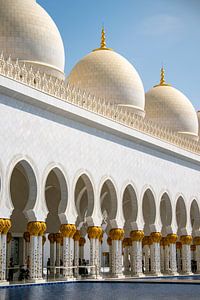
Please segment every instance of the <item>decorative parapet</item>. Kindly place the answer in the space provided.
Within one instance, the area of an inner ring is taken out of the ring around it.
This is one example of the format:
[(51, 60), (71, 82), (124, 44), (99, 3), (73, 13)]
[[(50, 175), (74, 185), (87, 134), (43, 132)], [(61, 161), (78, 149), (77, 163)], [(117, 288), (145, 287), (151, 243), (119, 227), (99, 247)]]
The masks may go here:
[(195, 153), (200, 154), (200, 143), (194, 140), (181, 136), (169, 129), (142, 118), (142, 117), (129, 111), (125, 108), (116, 106), (102, 99), (97, 98), (69, 84), (66, 85), (64, 81), (58, 79), (37, 71), (35, 73), (31, 67), (27, 68), (25, 64), (22, 65), (17, 59), (14, 63), (11, 58), (5, 59), (2, 52), (0, 56), (0, 75), (7, 77), (31, 87), (54, 97), (72, 104), (116, 122), (144, 133), (164, 141), (168, 142), (188, 151)]

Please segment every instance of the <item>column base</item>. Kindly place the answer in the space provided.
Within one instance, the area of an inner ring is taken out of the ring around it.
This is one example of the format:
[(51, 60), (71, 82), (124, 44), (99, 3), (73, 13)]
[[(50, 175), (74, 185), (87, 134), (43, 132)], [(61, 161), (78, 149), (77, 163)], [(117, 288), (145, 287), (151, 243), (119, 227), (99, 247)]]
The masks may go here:
[(40, 279), (36, 278), (38, 279), (30, 279), (26, 281), (29, 283), (46, 283), (47, 282), (46, 279), (42, 279), (44, 278)]
[(73, 276), (67, 276), (69, 277), (64, 277), (59, 280), (62, 281), (75, 281), (79, 279), (77, 278), (76, 278)]
[(200, 274), (200, 270), (198, 270), (193, 274)]
[(111, 274), (110, 277), (113, 278), (122, 278), (120, 279), (125, 278), (125, 275), (123, 274)]
[(145, 275), (149, 276), (148, 275), (150, 276), (154, 276), (161, 277), (164, 275), (160, 272), (151, 272)]
[(136, 277), (137, 278), (141, 277), (145, 277), (145, 274), (143, 273), (134, 273), (136, 274), (132, 273), (131, 272), (131, 277)]
[(176, 276), (181, 275), (177, 272), (174, 272), (170, 271), (165, 275)]
[(130, 271), (128, 272), (123, 272), (124, 277), (131, 277), (131, 272)]
[(0, 286), (6, 286), (10, 284), (9, 281), (5, 280), (0, 280)]
[(88, 279), (97, 279), (101, 280), (103, 277), (100, 275), (94, 275), (96, 274), (87, 276)]
[(180, 273), (179, 274), (179, 275), (188, 276), (195, 274), (191, 272), (182, 272)]

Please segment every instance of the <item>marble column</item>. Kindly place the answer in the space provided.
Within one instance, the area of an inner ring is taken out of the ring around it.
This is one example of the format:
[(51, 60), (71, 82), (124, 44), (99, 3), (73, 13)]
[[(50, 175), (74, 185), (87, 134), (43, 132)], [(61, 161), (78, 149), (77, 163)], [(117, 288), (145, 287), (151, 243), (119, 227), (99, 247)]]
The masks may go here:
[(50, 275), (52, 275), (53, 276), (55, 272), (54, 273), (55, 259), (55, 235), (54, 233), (50, 233), (48, 236), (48, 237), (50, 244)]
[(190, 246), (192, 242), (192, 236), (188, 235), (185, 235), (180, 237), (180, 240), (182, 244), (182, 274), (187, 275), (188, 275), (192, 274), (191, 269), (191, 251)]
[(93, 266), (90, 271), (90, 275), (93, 277), (97, 276), (98, 277), (100, 272), (99, 261), (99, 239), (102, 233), (102, 228), (97, 226), (93, 226), (88, 228), (88, 237), (90, 240), (90, 265)]
[(59, 277), (61, 272), (59, 266), (60, 268), (61, 252), (61, 244), (62, 236), (60, 232), (59, 232), (55, 234), (56, 250), (56, 263), (55, 263), (57, 268), (56, 269), (56, 276)]
[(160, 241), (162, 237), (161, 233), (159, 232), (155, 232), (151, 233), (150, 237), (152, 241), (152, 245), (151, 243), (150, 248), (151, 266), (151, 274), (158, 276), (161, 275), (160, 268)]
[(110, 237), (107, 238), (107, 243), (109, 246), (109, 273), (112, 274), (112, 241)]
[(196, 256), (197, 268), (196, 273), (199, 274), (200, 274), (200, 237), (195, 237), (194, 239), (194, 243), (196, 246)]
[(122, 242), (124, 235), (124, 230), (122, 229), (116, 228), (118, 229), (112, 229), (110, 232), (110, 236), (112, 240), (112, 273), (113, 277), (123, 277), (122, 268)]
[(146, 275), (149, 274), (150, 270), (149, 259), (150, 261), (150, 250), (151, 240), (149, 236), (145, 236), (143, 239), (142, 243), (143, 247), (144, 257), (144, 272)]
[(179, 237), (175, 234), (168, 234), (167, 237), (169, 245), (169, 258), (170, 266), (169, 273), (172, 275), (177, 275), (177, 266), (176, 249), (176, 242), (178, 238)]
[(177, 260), (177, 269), (178, 273), (181, 273), (182, 272), (181, 265), (181, 253), (182, 249), (181, 251), (182, 247), (182, 243), (180, 242), (176, 242), (176, 246)]
[(143, 275), (142, 266), (142, 241), (144, 237), (144, 232), (141, 230), (137, 230), (135, 231), (131, 231), (130, 236), (132, 241), (131, 252), (131, 272), (133, 276), (137, 276), (138, 277)]
[(102, 229), (101, 235), (99, 237), (99, 243), (97, 242), (96, 246), (97, 244), (97, 252), (99, 249), (99, 255), (98, 253), (99, 261), (99, 271), (101, 274), (102, 259), (102, 250), (103, 236), (103, 231)]
[(190, 248), (191, 248), (191, 260), (194, 260), (195, 262), (196, 258), (196, 254), (195, 256), (196, 249), (196, 245), (192, 244)]
[(39, 280), (43, 279), (43, 237), (44, 233), (46, 230), (46, 223), (44, 222), (40, 222), (40, 230), (38, 234), (38, 278)]
[(130, 268), (129, 253), (129, 245), (131, 248), (130, 244), (130, 242), (132, 246), (132, 242), (130, 238), (125, 238), (122, 243), (123, 249), (123, 262), (124, 270), (124, 274), (127, 275), (130, 273)]
[(170, 261), (169, 248), (169, 243), (167, 237), (165, 237), (164, 240), (164, 272), (165, 274), (169, 274), (170, 265)]
[(77, 277), (79, 274), (79, 267), (78, 269), (79, 263), (79, 242), (81, 237), (80, 232), (79, 230), (76, 230), (76, 232), (73, 237), (74, 241), (74, 266), (78, 266), (77, 267), (74, 271), (75, 276)]
[(11, 247), (12, 235), (9, 231), (7, 234), (7, 247), (6, 262), (7, 270), (6, 274), (6, 278), (8, 278), (8, 268), (10, 263), (11, 253)]
[(25, 233), (24, 231), (23, 238), (23, 264), (26, 265), (27, 265), (28, 258), (29, 254), (29, 250), (30, 238), (30, 233), (26, 231)]
[(39, 267), (38, 256), (38, 235), (40, 231), (40, 222), (35, 221), (33, 222), (29, 222), (27, 228), (30, 235), (30, 240), (29, 255), (30, 261), (29, 272), (30, 280), (35, 282), (36, 281), (38, 280), (38, 271)]
[[(63, 259), (63, 237), (61, 237), (60, 250), (61, 262)], [(62, 275), (63, 273), (63, 268), (61, 271)]]
[(62, 224), (60, 228), (61, 233), (63, 237), (63, 277), (67, 279), (73, 277), (73, 268), (72, 270), (73, 264), (73, 258), (74, 246), (74, 242), (73, 238), (75, 233), (76, 233), (76, 226), (73, 224)]
[(85, 238), (83, 237), (81, 237), (79, 241), (79, 256), (81, 260), (81, 264), (82, 262), (82, 261), (84, 258), (84, 246), (86, 242)]
[(8, 219), (0, 219), (0, 284), (4, 284), (5, 281), (6, 283), (6, 270), (7, 266), (6, 263), (6, 258), (7, 240), (7, 234), (11, 226), (11, 221)]
[(160, 257), (161, 269), (161, 273), (164, 273), (165, 271), (165, 249), (164, 242), (165, 238), (163, 237), (160, 242)]
[(42, 278), (43, 276), (44, 262), (44, 245), (46, 241), (46, 237), (44, 234), (42, 237)]

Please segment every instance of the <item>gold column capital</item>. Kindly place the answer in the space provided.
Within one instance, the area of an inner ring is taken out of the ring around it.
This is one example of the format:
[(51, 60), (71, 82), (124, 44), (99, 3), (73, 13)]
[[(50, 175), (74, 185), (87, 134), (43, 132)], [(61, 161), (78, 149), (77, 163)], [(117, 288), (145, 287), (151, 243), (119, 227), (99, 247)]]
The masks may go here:
[(160, 246), (165, 246), (165, 238), (163, 236), (160, 241)]
[(150, 237), (152, 241), (152, 243), (160, 243), (161, 237), (162, 239), (162, 234), (159, 232), (152, 232), (150, 235)]
[(107, 243), (110, 247), (112, 244), (112, 240), (110, 236), (107, 238)]
[(131, 231), (130, 236), (132, 241), (142, 241), (144, 237), (144, 231), (142, 230), (133, 230), (135, 231)]
[(194, 240), (194, 244), (198, 246), (199, 244), (200, 246), (200, 237), (195, 237)]
[(102, 233), (102, 228), (98, 226), (93, 226), (89, 227), (87, 231), (89, 239), (99, 239)]
[(152, 242), (150, 236), (144, 236), (143, 240), (142, 241), (142, 245), (144, 246), (148, 245), (148, 246), (152, 244)]
[(26, 242), (30, 242), (30, 234), (27, 230), (25, 233), (24, 231), (23, 237)]
[(164, 247), (169, 246), (170, 243), (168, 237), (166, 237), (168, 236), (164, 237), (160, 240), (163, 240), (163, 245)]
[(11, 232), (8, 232), (7, 235), (7, 243), (10, 243), (11, 239), (12, 241), (12, 236)]
[(11, 227), (11, 220), (9, 219), (4, 219), (4, 228), (2, 232), (2, 234), (7, 234), (8, 232)]
[(191, 251), (196, 251), (196, 244), (195, 246), (194, 244), (190, 246)]
[(30, 234), (30, 236), (38, 236), (39, 233), (41, 229), (40, 222), (38, 221), (32, 221), (34, 222), (29, 222), (27, 226), (27, 230)]
[(9, 219), (5, 219), (1, 218), (0, 221), (0, 233), (3, 234), (7, 234), (8, 232), (11, 227), (11, 220)]
[(54, 243), (55, 241), (55, 234), (54, 233), (50, 233), (48, 236), (48, 240), (49, 238), (50, 243)]
[(75, 234), (74, 234), (73, 238), (75, 241), (79, 241), (81, 237), (80, 230), (76, 230)]
[(40, 222), (40, 230), (38, 234), (39, 236), (43, 236), (45, 232), (47, 227), (45, 222)]
[(60, 229), (62, 236), (66, 238), (73, 238), (73, 237), (76, 232), (76, 226), (73, 224), (61, 224)]
[(61, 233), (59, 232), (55, 234), (55, 239), (56, 243), (61, 243), (62, 237)]
[(185, 244), (186, 245), (190, 245), (192, 242), (192, 236), (190, 235), (184, 235), (180, 237), (180, 240), (183, 245)]
[(124, 238), (122, 242), (122, 246), (124, 247), (128, 247), (131, 246), (132, 242), (131, 238)]
[(182, 248), (182, 244), (179, 240), (179, 242), (176, 242), (176, 247), (177, 249), (181, 249)]
[(123, 240), (124, 236), (124, 230), (120, 228), (114, 228), (116, 229), (111, 229), (110, 232), (110, 236), (112, 240)]
[(167, 235), (167, 239), (169, 243), (170, 244), (176, 244), (176, 242), (178, 238), (177, 234), (169, 234)]
[(87, 242), (86, 241), (84, 237), (81, 237), (79, 241), (79, 246), (85, 246), (83, 245)]

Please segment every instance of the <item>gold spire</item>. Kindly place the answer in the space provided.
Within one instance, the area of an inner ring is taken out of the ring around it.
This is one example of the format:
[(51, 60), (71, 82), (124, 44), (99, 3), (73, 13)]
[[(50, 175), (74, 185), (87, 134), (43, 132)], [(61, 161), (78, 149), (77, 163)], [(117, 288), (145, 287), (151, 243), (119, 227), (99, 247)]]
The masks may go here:
[(160, 85), (165, 85), (165, 71), (163, 66), (161, 69), (161, 75), (160, 73), (161, 77), (160, 80)]
[(102, 28), (101, 37), (101, 47), (99, 48), (106, 48), (106, 39), (104, 27)]
[(161, 86), (170, 86), (170, 84), (167, 84), (165, 81), (165, 71), (163, 66), (162, 66), (160, 74), (160, 83), (154, 86), (154, 87)]
[(113, 50), (111, 48), (107, 48), (106, 45), (106, 38), (105, 31), (104, 27), (102, 27), (101, 36), (101, 41), (100, 48), (95, 49), (92, 51), (105, 50)]

